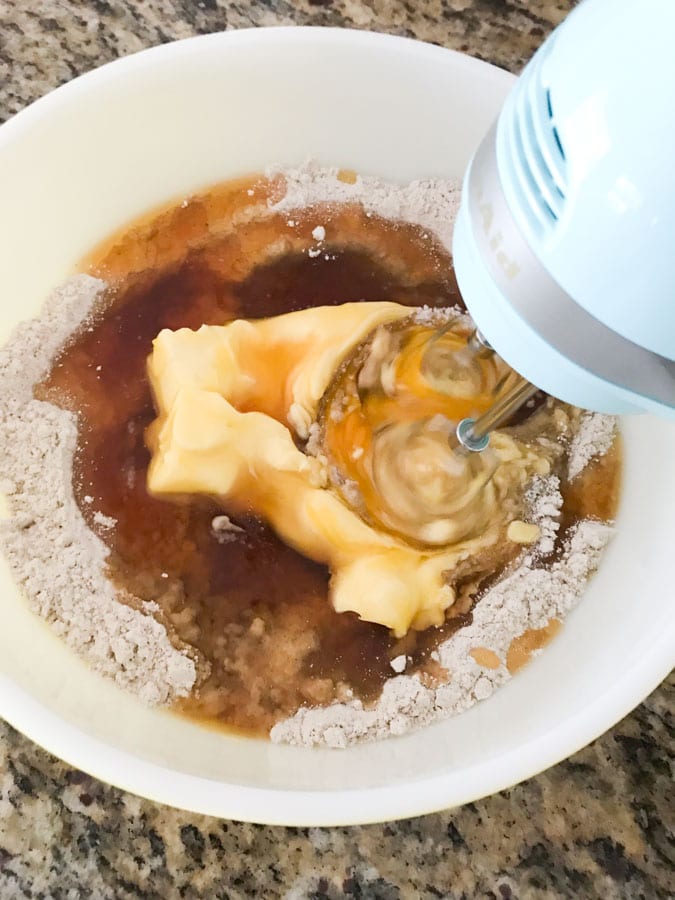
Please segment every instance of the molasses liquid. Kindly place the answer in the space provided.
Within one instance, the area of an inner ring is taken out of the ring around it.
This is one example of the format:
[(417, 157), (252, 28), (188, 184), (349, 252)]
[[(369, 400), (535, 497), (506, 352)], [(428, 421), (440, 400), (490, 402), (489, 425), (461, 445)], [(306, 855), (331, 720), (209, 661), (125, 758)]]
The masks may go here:
[[(205, 499), (176, 502), (151, 496), (145, 487), (149, 456), (143, 433), (156, 415), (144, 368), (154, 338), (161, 329), (221, 324), (233, 319), (266, 317), (309, 307), (356, 301), (394, 300), (410, 306), (462, 306), (449, 256), (431, 236), (414, 227), (367, 216), (359, 206), (315, 206), (290, 215), (270, 214), (268, 206), (284, 189), (277, 180), (251, 179), (229, 183), (136, 223), (92, 255), (86, 267), (109, 284), (95, 318), (58, 357), (39, 395), (79, 413), (79, 437), (74, 474), (75, 497), (88, 524), (110, 548), (109, 574), (126, 602), (154, 601), (173, 641), (194, 655), (199, 674), (195, 690), (178, 705), (184, 713), (259, 735), (302, 706), (355, 696), (367, 701), (377, 698), (386, 680), (395, 675), (389, 661), (403, 652), (413, 659), (406, 672), (419, 670), (427, 681), (444, 677), (429, 652), (471, 617), (468, 608), (455, 609), (444, 627), (394, 640), (385, 628), (333, 611), (328, 594), (329, 572), (283, 544), (264, 522), (252, 516), (232, 517), (243, 533), (213, 533), (212, 519), (229, 511)], [(595, 496), (604, 516), (618, 477), (618, 460), (603, 468)], [(581, 489), (570, 493), (574, 519), (595, 512)], [(113, 528), (101, 528), (94, 515), (96, 511), (117, 521)], [(331, 240), (317, 242), (311, 232), (319, 226), (326, 228)]]

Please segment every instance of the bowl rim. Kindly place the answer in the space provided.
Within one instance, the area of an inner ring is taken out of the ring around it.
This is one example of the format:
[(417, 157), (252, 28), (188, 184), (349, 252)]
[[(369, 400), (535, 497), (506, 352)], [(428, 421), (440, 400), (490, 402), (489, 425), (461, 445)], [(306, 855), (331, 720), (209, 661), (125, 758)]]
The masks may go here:
[(498, 757), (455, 772), (446, 772), (390, 786), (352, 790), (299, 791), (237, 785), (185, 773), (147, 761), (127, 751), (115, 748), (64, 720), (6, 677), (0, 681), (1, 716), (28, 738), (63, 761), (115, 787), (159, 803), (190, 812), (257, 824), (311, 827), (360, 825), (404, 819), (457, 807), (519, 784), (567, 758), (600, 736), (636, 707), (670, 673), (673, 637), (666, 633), (655, 648), (641, 679), (634, 678), (634, 668), (590, 704), (559, 722), (557, 728)]
[[(514, 785), (541, 772), (584, 747), (628, 714), (667, 676), (673, 665), (675, 634), (667, 629), (637, 669), (634, 665), (606, 691), (557, 724), (556, 728), (491, 760), (454, 772), (444, 772), (389, 786), (354, 790), (299, 791), (236, 785), (179, 772), (109, 745), (63, 719), (6, 676), (0, 677), (0, 707), (3, 717), (31, 740), (60, 759), (109, 784), (157, 802), (197, 813), (271, 825), (321, 826), (363, 824), (394, 820), (439, 811), (481, 798)], [(515, 77), (490, 64), (455, 51), (409, 38), (362, 30), (308, 26), (279, 26), (236, 30), (197, 36), (132, 53), (77, 77), (29, 105), (0, 126), (0, 146), (73, 98), (124, 71), (141, 70), (160, 57), (191, 52), (195, 43), (250, 44), (282, 42), (292, 45), (296, 42), (390, 45), (401, 52), (433, 58), (453, 56), (467, 69), (491, 75), (502, 83)]]

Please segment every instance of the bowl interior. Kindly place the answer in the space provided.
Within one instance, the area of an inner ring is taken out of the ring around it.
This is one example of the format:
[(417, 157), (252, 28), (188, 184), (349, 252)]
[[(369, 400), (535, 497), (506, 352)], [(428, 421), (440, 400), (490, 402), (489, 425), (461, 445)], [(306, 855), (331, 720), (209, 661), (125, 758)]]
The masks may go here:
[[(668, 608), (675, 563), (671, 548), (675, 527), (675, 480), (669, 477), (675, 445), (675, 427), (646, 417), (625, 422), (625, 479), (617, 535), (584, 599), (546, 652), (489, 700), (461, 716), (408, 736), (339, 752), (275, 746), (197, 727), (167, 712), (147, 709), (87, 669), (26, 607), (3, 562), (0, 571), (0, 714), (48, 749), (100, 778), (164, 802), (231, 818), (291, 824), (337, 824), (399, 817), (468, 801), (531, 775), (579, 748), (626, 713), (658, 683), (672, 661), (673, 631)], [(512, 77), (487, 65), (428, 45), (377, 35), (321, 29), (272, 29), (213, 35), (159, 48), (105, 67), (44, 98), (0, 129), (0, 237), (4, 260), (0, 275), (0, 337), (5, 338), (17, 321), (37, 313), (47, 292), (72, 271), (83, 253), (134, 216), (223, 179), (259, 171), (272, 162), (296, 164), (308, 158), (399, 181), (428, 176), (461, 177), (476, 144), (497, 113)]]

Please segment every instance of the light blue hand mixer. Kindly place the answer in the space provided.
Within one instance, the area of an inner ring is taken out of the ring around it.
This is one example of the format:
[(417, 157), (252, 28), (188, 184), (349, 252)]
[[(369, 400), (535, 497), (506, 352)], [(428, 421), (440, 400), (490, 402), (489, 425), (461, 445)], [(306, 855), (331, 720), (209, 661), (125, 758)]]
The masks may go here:
[(460, 422), (457, 437), (470, 450), (484, 449), (491, 429), (501, 424), (539, 388), (574, 405), (609, 413), (651, 412), (675, 418), (675, 0), (584, 0), (551, 35), (528, 64), (469, 166), (453, 241), (454, 264), (461, 293), (482, 337), (522, 378), (480, 419)]

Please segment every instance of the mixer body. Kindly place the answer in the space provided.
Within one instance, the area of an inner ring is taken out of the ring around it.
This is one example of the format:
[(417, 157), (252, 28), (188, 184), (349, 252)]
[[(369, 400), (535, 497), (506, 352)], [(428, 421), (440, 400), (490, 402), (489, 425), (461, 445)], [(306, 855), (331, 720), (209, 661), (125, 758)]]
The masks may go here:
[(675, 4), (668, 0), (586, 0), (558, 27), (527, 66), (468, 168), (452, 251), (460, 290), (475, 322), (500, 355), (523, 376), (555, 396), (582, 407), (612, 413), (651, 411), (675, 418), (675, 55), (672, 51), (672, 35), (675, 31)]

